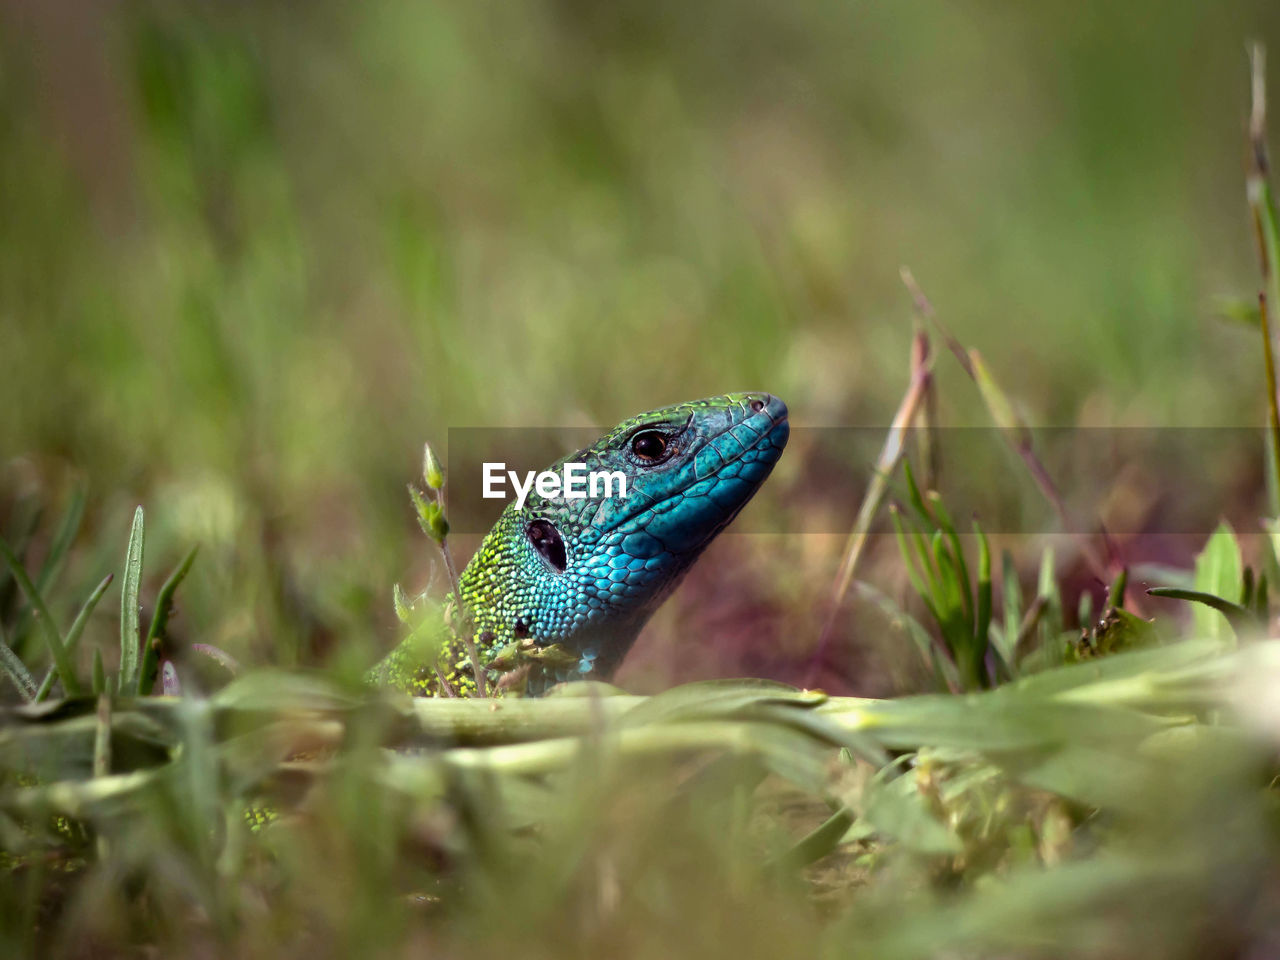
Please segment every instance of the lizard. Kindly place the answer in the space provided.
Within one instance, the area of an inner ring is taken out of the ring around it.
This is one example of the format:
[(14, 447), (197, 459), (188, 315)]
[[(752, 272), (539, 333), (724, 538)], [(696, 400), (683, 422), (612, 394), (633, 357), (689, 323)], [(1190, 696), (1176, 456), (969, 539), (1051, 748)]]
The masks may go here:
[[(458, 597), (450, 595), (439, 623), (415, 632), (368, 672), (367, 681), (422, 696), (518, 693), (535, 696), (566, 680), (609, 680), (653, 612), (664, 602), (703, 551), (754, 495), (782, 454), (789, 435), (788, 410), (783, 400), (764, 392), (740, 392), (683, 403), (647, 412), (623, 421), (590, 446), (560, 459), (550, 469), (557, 472), (565, 462), (585, 464), (587, 471), (620, 471), (626, 479), (626, 496), (607, 496), (604, 489), (582, 498), (546, 497), (531, 492), (521, 507), (509, 502), (459, 577)], [(481, 691), (470, 659), (473, 649), (481, 662)], [(461, 629), (450, 626), (450, 609), (460, 608)]]

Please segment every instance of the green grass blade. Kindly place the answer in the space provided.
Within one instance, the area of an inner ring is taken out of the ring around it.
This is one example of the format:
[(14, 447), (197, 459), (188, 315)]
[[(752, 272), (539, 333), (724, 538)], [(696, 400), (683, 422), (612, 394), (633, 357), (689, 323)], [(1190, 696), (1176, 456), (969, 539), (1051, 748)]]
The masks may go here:
[(63, 678), (64, 687), (70, 697), (81, 695), (82, 689), (74, 673), (72, 662), (63, 644), (62, 639), (41, 595), (6, 541), (0, 536), (0, 553), (14, 578), (26, 595), (40, 622), (54, 664)]
[(1248, 609), (1240, 605), (1213, 594), (1200, 591), (1168, 587), (1169, 588), (1151, 588), (1146, 592), (1153, 596), (1191, 601), (1204, 605), (1223, 614), (1234, 632), (1238, 635), (1252, 626), (1257, 626), (1256, 622)]
[(1077, 609), (1077, 624), (1083, 628), (1089, 627), (1093, 621), (1093, 599), (1092, 594), (1087, 591), (1082, 591), (1079, 597)]
[[(86, 503), (85, 491), (83, 485), (78, 485), (72, 490), (71, 499), (34, 582), (42, 595), (47, 593), (56, 580), (70, 547), (79, 531)], [(29, 607), (23, 610), (14, 627), (12, 634), (16, 639), (26, 636), (32, 611)]]
[[(80, 610), (67, 633), (65, 645), (69, 658), (74, 652), (91, 614), (113, 580), (115, 575), (108, 574), (96, 587)], [(36, 702), (42, 701), (46, 698), (59, 674), (56, 664), (47, 671), (35, 698)]]
[[(1242, 593), (1243, 579), (1243, 564), (1238, 540), (1231, 526), (1223, 520), (1210, 536), (1195, 562), (1195, 575), (1194, 592), (1235, 601)], [(1193, 617), (1198, 635), (1215, 638), (1228, 638), (1227, 625), (1213, 610), (1222, 609), (1206, 603), (1203, 607), (1194, 608)]]
[(833, 852), (840, 843), (855, 819), (854, 813), (848, 807), (843, 807), (795, 844), (776, 864), (782, 869), (789, 871), (798, 870), (811, 864)]
[(1009, 551), (1005, 549), (1002, 553), (1002, 625), (999, 654), (1012, 670), (1016, 670), (1014, 653), (1023, 616), (1022, 603), (1022, 590), (1015, 562)]
[(178, 587), (188, 574), (199, 549), (197, 545), (190, 550), (180, 564), (175, 568), (163, 585), (157, 597), (156, 606), (151, 621), (142, 653), (142, 663), (138, 678), (137, 691), (140, 696), (147, 693), (154, 684), (156, 675), (158, 660), (157, 646), (165, 631), (169, 617), (172, 611), (174, 595)]
[(52, 542), (48, 553), (42, 565), (36, 581), (42, 591), (46, 591), (56, 578), (80, 528), (84, 513), (87, 499), (84, 486), (78, 484), (72, 491), (70, 502)]
[(118, 689), (122, 692), (135, 690), (137, 682), (141, 639), (139, 621), (139, 596), (145, 537), (143, 508), (139, 506), (135, 512), (126, 557), (121, 606), (121, 644)]
[(939, 573), (935, 567), (933, 555), (928, 542), (923, 533), (914, 527), (907, 533), (915, 549), (928, 590), (924, 596), (932, 605), (935, 595), (940, 590)]
[(1272, 519), (1263, 519), (1262, 524), (1265, 534), (1260, 552), (1263, 571), (1269, 584), (1273, 586), (1280, 583), (1280, 520)]
[(913, 551), (914, 541), (909, 544), (908, 535), (902, 520), (902, 511), (894, 504), (890, 509), (890, 516), (898, 544), (910, 582), (918, 595), (927, 600), (931, 593), (931, 586), (926, 586), (925, 577), (931, 578), (927, 563), (922, 573)]
[(984, 657), (990, 642), (990, 630), (992, 615), (992, 580), (990, 547), (986, 537), (975, 520), (974, 529), (978, 541), (979, 555), (975, 633), (975, 641), (981, 645)]
[(1107, 607), (1123, 608), (1124, 604), (1128, 578), (1128, 568), (1126, 567), (1119, 572), (1111, 584), (1107, 599)]
[(21, 660), (8, 644), (1, 627), (0, 629), (0, 668), (8, 677), (20, 694), (28, 701), (33, 700), (36, 692), (34, 681), (29, 672)]
[(922, 520), (932, 526), (936, 526), (937, 522), (929, 509), (915, 480), (909, 460), (904, 459), (903, 464), (904, 475), (907, 482), (909, 499), (910, 502), (917, 512)]
[(1252, 89), (1249, 134), (1251, 162), (1246, 181), (1248, 199), (1254, 223), (1263, 283), (1258, 304), (1268, 411), (1268, 494), (1272, 515), (1280, 513), (1280, 398), (1277, 393), (1277, 377), (1274, 353), (1274, 329), (1271, 315), (1280, 308), (1280, 233), (1276, 209), (1268, 177), (1265, 66), (1265, 48), (1259, 43), (1250, 46), (1251, 85)]
[[(15, 506), (8, 526), (10, 530), (9, 541), (13, 553), (20, 559), (24, 559), (31, 540), (41, 520), (42, 512), (39, 506), (30, 502), (29, 498), (20, 498)], [(0, 569), (0, 609), (7, 609), (14, 593), (21, 589), (7, 566)], [(12, 635), (15, 641), (20, 647), (25, 633), (15, 631)], [(15, 626), (22, 626), (21, 618)]]
[(887, 595), (864, 581), (858, 581), (855, 585), (861, 596), (872, 601), (893, 626), (905, 631), (914, 643), (923, 661), (932, 669), (938, 690), (942, 692), (959, 692), (962, 688), (958, 670), (946, 651), (941, 650), (931, 634), (920, 622), (905, 611)]
[(961, 600), (964, 613), (972, 628), (976, 623), (976, 612), (971, 590), (970, 576), (963, 548), (956, 528), (939, 495), (932, 490), (927, 496), (941, 531), (950, 543), (952, 556), (960, 583)]
[(953, 556), (948, 548), (948, 543), (941, 531), (936, 531), (930, 542), (930, 546), (934, 564), (938, 571), (938, 583), (935, 597), (938, 608), (945, 612), (948, 623), (968, 626), (964, 612), (964, 603), (962, 597), (966, 585), (961, 583), (957, 566)]
[(1060, 589), (1056, 573), (1056, 557), (1052, 546), (1046, 545), (1042, 554), (1037, 590), (1037, 595), (1046, 599), (1048, 618), (1041, 621), (1046, 630), (1053, 631), (1061, 628), (1062, 620), (1062, 603)]

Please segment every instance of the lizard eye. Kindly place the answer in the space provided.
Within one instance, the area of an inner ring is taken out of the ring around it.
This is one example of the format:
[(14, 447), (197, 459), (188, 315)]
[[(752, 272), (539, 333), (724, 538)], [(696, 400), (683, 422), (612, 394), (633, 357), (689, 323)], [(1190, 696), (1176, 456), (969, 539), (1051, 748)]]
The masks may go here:
[(563, 573), (567, 566), (567, 557), (564, 541), (555, 525), (544, 519), (535, 519), (526, 527), (526, 535), (536, 551), (546, 560), (557, 573)]
[(654, 464), (662, 460), (668, 448), (668, 438), (660, 432), (655, 430), (648, 430), (638, 434), (631, 440), (631, 449), (633, 454), (640, 459)]

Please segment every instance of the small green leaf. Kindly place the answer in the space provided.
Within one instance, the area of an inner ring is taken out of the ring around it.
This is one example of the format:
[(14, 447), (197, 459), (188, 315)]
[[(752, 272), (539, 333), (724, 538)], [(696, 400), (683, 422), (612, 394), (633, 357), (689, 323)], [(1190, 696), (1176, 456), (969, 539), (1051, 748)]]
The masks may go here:
[[(76, 484), (72, 489), (69, 502), (34, 582), (42, 595), (47, 594), (57, 578), (71, 545), (79, 531), (86, 503), (85, 489), (82, 484)], [(26, 637), (32, 610), (29, 606), (22, 611), (15, 624), (12, 634), (16, 639)]]
[(0, 630), (0, 669), (10, 680), (25, 700), (30, 701), (35, 698), (36, 688), (33, 678), (23, 662), (7, 643), (1, 628)]
[(428, 519), (429, 525), (428, 533), (436, 543), (443, 543), (449, 533), (449, 525), (439, 504), (432, 504)]
[(962, 596), (963, 590), (959, 577), (957, 566), (941, 531), (935, 531), (930, 543), (934, 565), (938, 572), (938, 584), (935, 593), (935, 601), (939, 609), (944, 611), (949, 623), (960, 620), (963, 605)]
[(409, 491), (420, 526), (424, 532), (436, 543), (443, 543), (448, 533), (449, 527), (442, 508), (439, 503), (434, 500), (428, 500), (413, 485), (409, 485)]
[[(1146, 592), (1153, 596), (1191, 601), (1216, 611), (1225, 617), (1232, 630), (1237, 635), (1258, 625), (1249, 609), (1214, 594), (1177, 588), (1151, 588)], [(1215, 633), (1213, 639), (1221, 639)]]
[(26, 595), (39, 620), (53, 661), (63, 678), (64, 687), (69, 696), (78, 696), (82, 690), (72, 668), (72, 662), (57, 628), (39, 591), (33, 583), (15, 554), (4, 539), (0, 536), (0, 553), (14, 578)]
[(1113, 607), (1122, 608), (1124, 605), (1128, 576), (1128, 570), (1126, 566), (1119, 572), (1113, 581), (1108, 592), (1107, 603), (1108, 608)]
[(921, 519), (931, 526), (935, 527), (936, 523), (927, 506), (915, 479), (909, 460), (904, 459), (903, 464), (904, 475), (908, 486), (909, 501)]
[(1042, 555), (1037, 588), (1037, 594), (1051, 601), (1059, 600), (1058, 587), (1055, 576), (1055, 556), (1051, 546), (1046, 546)]
[(143, 508), (139, 506), (135, 512), (127, 550), (122, 592), (121, 611), (121, 646), (118, 688), (121, 692), (134, 691), (137, 683), (141, 640), (139, 620), (139, 597), (145, 537)]
[(809, 865), (833, 852), (844, 840), (855, 819), (853, 812), (843, 807), (798, 842), (779, 860), (778, 865), (783, 869), (796, 870)]
[(437, 492), (443, 488), (445, 477), (444, 470), (430, 443), (424, 445), (423, 478), (428, 488)]
[(909, 578), (916, 593), (923, 598), (928, 599), (930, 592), (930, 588), (926, 586), (924, 577), (929, 575), (928, 567), (926, 562), (923, 576), (911, 547), (916, 546), (914, 539), (909, 545), (908, 538), (903, 522), (901, 509), (895, 504), (890, 506), (890, 516), (891, 522), (894, 527), (898, 544)]
[(1040, 639), (1040, 646), (1042, 650), (1052, 649), (1055, 641), (1062, 629), (1063, 621), (1061, 595), (1056, 576), (1055, 555), (1052, 546), (1046, 546), (1042, 555), (1036, 596), (1044, 598), (1044, 609), (1037, 627)]
[(975, 520), (974, 530), (978, 540), (979, 558), (976, 611), (974, 636), (976, 645), (980, 646), (984, 654), (990, 643), (990, 629), (992, 613), (992, 577), (990, 548), (986, 537)]
[(398, 582), (393, 585), (393, 605), (397, 618), (406, 625), (410, 624), (411, 618), (411, 611), (410, 606), (406, 599), (401, 586)]
[(1022, 604), (1022, 590), (1016, 566), (1011, 553), (1005, 549), (1002, 553), (1002, 628), (997, 637), (1000, 657), (1014, 670), (1016, 648), (1020, 625), (1023, 619)]
[(416, 515), (423, 530), (427, 533), (428, 529), (426, 519), (428, 508), (428, 502), (421, 492), (412, 484), (408, 484), (407, 487)]
[[(80, 610), (67, 633), (65, 647), (69, 658), (74, 652), (91, 614), (113, 580), (115, 575), (108, 574), (97, 586)], [(37, 702), (43, 701), (51, 690), (53, 682), (60, 675), (56, 664), (47, 671), (35, 698)]]
[(1077, 623), (1083, 628), (1087, 628), (1093, 619), (1093, 598), (1091, 593), (1087, 591), (1082, 591), (1080, 595), (1077, 611)]
[(976, 613), (971, 592), (970, 577), (962, 544), (953, 522), (943, 503), (939, 494), (931, 491), (928, 496), (929, 502), (938, 521), (939, 528), (945, 535), (951, 547), (951, 552), (959, 581), (961, 604), (966, 619), (972, 624), (976, 622)]
[[(1211, 595), (1232, 603), (1241, 596), (1243, 581), (1241, 553), (1234, 531), (1224, 520), (1209, 538), (1196, 560), (1195, 569), (1195, 593)], [(1229, 638), (1228, 622), (1221, 613), (1221, 608), (1202, 603), (1193, 610), (1196, 635), (1213, 639)]]
[(199, 548), (196, 544), (188, 553), (163, 584), (157, 596), (155, 607), (142, 652), (142, 661), (138, 676), (137, 693), (142, 695), (150, 691), (156, 680), (159, 646), (164, 636), (168, 621), (172, 613), (174, 596), (178, 587), (188, 574)]

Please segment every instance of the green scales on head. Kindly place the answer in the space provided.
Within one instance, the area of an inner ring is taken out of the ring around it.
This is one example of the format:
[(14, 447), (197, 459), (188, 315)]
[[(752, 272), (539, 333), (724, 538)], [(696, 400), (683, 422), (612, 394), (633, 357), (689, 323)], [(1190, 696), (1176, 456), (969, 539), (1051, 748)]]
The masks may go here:
[[(509, 503), (460, 576), (461, 601), (469, 617), (468, 631), (485, 668), (490, 687), (521, 687), (535, 695), (557, 682), (574, 679), (609, 679), (643, 626), (712, 539), (734, 518), (769, 474), (785, 447), (789, 431), (786, 404), (767, 393), (737, 393), (670, 406), (626, 420), (591, 446), (558, 461), (551, 469), (558, 472), (564, 462), (583, 463), (587, 471), (621, 472), (626, 477), (626, 496), (599, 496), (545, 498), (532, 492), (520, 509)], [(437, 636), (407, 640), (373, 669), (369, 679), (427, 697), (441, 692), (436, 666), (459, 695), (475, 695), (476, 685), (466, 642), (456, 639), (443, 622)]]

